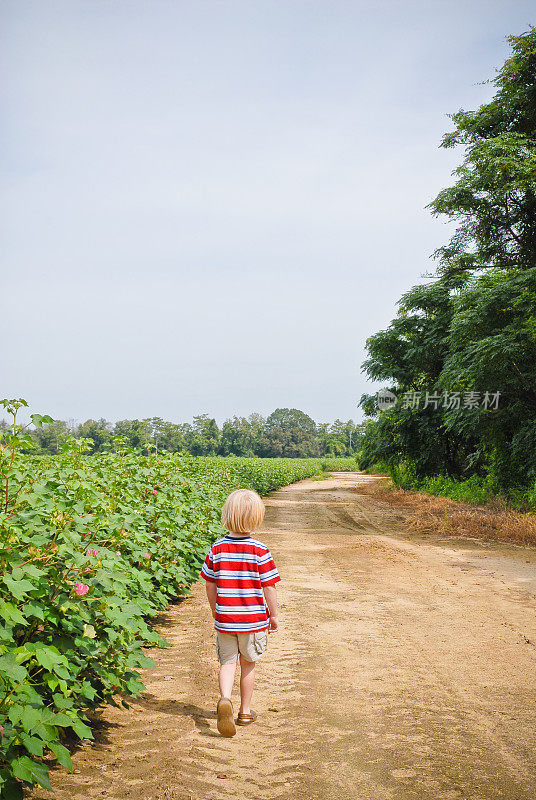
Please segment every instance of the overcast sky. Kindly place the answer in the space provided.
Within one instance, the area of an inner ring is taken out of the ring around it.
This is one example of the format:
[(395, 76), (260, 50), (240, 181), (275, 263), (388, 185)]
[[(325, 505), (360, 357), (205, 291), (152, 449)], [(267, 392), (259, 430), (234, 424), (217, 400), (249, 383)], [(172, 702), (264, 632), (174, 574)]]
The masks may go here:
[(2, 150), (2, 299), (1, 396), (27, 398), (33, 411), (64, 419), (161, 417), (178, 422), (206, 412), (221, 422), (228, 416), (270, 412), (278, 406), (301, 408), (319, 422), (362, 417), (356, 405), (362, 392), (375, 390), (360, 372), (366, 338), (390, 323), (399, 297), (434, 267), (429, 254), (448, 239), (450, 227), (424, 210), (427, 203), (448, 183), (462, 153), (438, 149), (442, 134), (452, 126), (446, 114), (489, 101), (495, 87), (483, 83), (508, 56), (507, 34), (523, 32), (534, 19), (534, 3), (523, 0), (352, 0), (232, 0), (208, 2), (201, 0), (1, 0)]

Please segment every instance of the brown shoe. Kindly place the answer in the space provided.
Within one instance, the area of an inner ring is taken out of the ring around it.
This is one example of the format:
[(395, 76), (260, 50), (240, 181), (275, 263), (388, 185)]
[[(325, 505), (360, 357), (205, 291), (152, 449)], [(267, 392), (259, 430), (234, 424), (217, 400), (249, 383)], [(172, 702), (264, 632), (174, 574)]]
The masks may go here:
[(220, 699), (217, 705), (217, 728), (221, 735), (227, 737), (233, 737), (236, 733), (236, 729), (233, 717), (233, 708), (231, 700), (227, 698), (220, 698)]
[(245, 714), (241, 712), (238, 713), (237, 722), (238, 725), (247, 725), (253, 723), (257, 718), (256, 712), (252, 711), (248, 714)]

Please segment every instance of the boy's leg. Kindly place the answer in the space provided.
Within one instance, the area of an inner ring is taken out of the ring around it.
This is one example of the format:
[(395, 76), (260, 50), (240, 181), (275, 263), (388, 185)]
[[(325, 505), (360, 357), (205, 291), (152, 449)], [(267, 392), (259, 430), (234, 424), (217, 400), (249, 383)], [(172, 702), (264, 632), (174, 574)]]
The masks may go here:
[(227, 634), (218, 630), (216, 640), (218, 660), (220, 661), (219, 680), (220, 695), (230, 699), (235, 676), (238, 652), (238, 637), (234, 634)]
[(255, 662), (246, 660), (240, 653), (240, 662), (241, 668), (240, 685), (241, 703), (239, 712), (245, 714), (250, 714), (250, 705), (254, 687), (255, 667)]
[(217, 648), (218, 658), (220, 662), (219, 677), (220, 699), (217, 706), (217, 729), (223, 736), (232, 737), (237, 733), (233, 717), (233, 707), (230, 699), (235, 675), (238, 651), (238, 640), (236, 635), (230, 635), (217, 631)]
[(232, 689), (234, 682), (236, 667), (236, 658), (234, 661), (220, 664), (219, 677), (220, 696), (231, 699)]

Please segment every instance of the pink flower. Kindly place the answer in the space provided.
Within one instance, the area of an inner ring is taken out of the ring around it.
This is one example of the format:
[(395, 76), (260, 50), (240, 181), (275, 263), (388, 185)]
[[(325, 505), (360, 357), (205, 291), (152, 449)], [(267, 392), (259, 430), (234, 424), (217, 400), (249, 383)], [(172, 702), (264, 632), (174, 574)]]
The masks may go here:
[(83, 538), (87, 538), (86, 537), (91, 535), (91, 531), (87, 531), (82, 534)]
[(173, 564), (177, 563), (177, 559), (175, 557), (172, 561), (172, 563), (175, 563)]
[(120, 556), (121, 555), (121, 551), (116, 551), (116, 555)]
[(74, 589), (75, 593), (79, 596), (82, 596), (86, 595), (89, 590), (89, 586), (78, 581), (75, 585)]
[(3, 743), (4, 735), (4, 726), (1, 726), (0, 724), (0, 734), (1, 740)]
[(157, 490), (153, 490), (152, 493), (153, 495), (157, 495)]
[(89, 548), (87, 551), (87, 555), (96, 557), (98, 555), (98, 551), (95, 549)]
[(150, 559), (151, 558), (151, 554), (149, 552), (145, 552), (144, 555), (147, 559)]

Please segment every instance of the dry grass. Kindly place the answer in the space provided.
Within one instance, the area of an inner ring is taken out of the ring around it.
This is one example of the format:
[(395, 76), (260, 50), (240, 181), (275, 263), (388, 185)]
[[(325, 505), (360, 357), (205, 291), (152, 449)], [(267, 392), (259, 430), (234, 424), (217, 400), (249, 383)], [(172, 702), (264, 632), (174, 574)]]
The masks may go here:
[(435, 534), (477, 538), (487, 540), (501, 541), (529, 545), (536, 545), (536, 514), (517, 512), (504, 507), (498, 500), (496, 506), (472, 506), (449, 499), (395, 488), (390, 480), (380, 480), (358, 486), (358, 491), (405, 513), (405, 524), (410, 530), (423, 534)]

